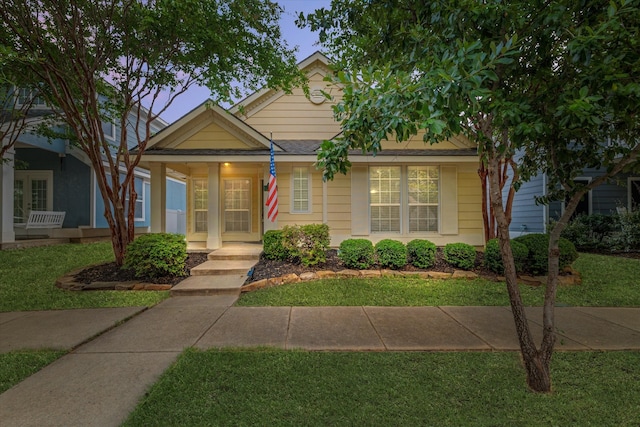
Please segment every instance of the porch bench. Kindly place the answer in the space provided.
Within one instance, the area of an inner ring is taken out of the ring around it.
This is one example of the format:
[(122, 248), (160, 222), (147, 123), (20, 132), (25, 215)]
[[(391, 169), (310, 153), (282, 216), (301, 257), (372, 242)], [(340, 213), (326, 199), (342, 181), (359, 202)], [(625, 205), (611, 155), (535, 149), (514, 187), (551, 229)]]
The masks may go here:
[(62, 228), (66, 212), (46, 211), (30, 211), (27, 222), (22, 224), (14, 224), (18, 227), (27, 229), (39, 229)]

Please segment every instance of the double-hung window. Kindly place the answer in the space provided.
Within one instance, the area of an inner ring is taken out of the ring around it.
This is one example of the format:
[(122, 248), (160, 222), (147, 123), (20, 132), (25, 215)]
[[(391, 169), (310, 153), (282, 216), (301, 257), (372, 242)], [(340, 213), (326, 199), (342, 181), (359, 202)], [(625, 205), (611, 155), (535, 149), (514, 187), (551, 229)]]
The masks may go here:
[(371, 167), (369, 171), (371, 232), (401, 232), (401, 168), (398, 166), (389, 167), (385, 166), (379, 167)]
[(409, 166), (407, 168), (408, 184), (407, 182), (408, 192), (409, 228), (409, 232), (436, 232), (438, 228), (439, 172), (438, 167), (426, 166)]
[(414, 233), (437, 232), (439, 221), (439, 168), (435, 166), (373, 166), (369, 168), (370, 222), (370, 229), (372, 233)]
[(311, 181), (308, 167), (293, 167), (291, 176), (292, 182), (291, 189), (292, 187), (291, 202), (291, 213), (307, 213), (311, 212)]

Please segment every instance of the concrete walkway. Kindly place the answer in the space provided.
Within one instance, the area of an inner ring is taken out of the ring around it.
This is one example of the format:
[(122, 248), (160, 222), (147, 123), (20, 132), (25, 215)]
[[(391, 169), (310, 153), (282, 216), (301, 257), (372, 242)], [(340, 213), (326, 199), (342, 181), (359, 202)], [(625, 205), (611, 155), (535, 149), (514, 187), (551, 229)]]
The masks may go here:
[[(185, 348), (194, 347), (201, 349), (225, 347), (272, 346), (276, 348), (339, 351), (518, 351), (518, 345), (509, 307), (234, 307), (235, 296), (205, 296), (173, 297), (151, 309), (137, 308), (0, 313), (0, 353), (21, 349), (48, 348), (63, 349), (71, 352), (4, 393), (0, 397), (0, 419), (3, 426), (118, 426), (124, 421), (144, 394)], [(640, 308), (598, 308), (562, 307), (556, 309), (556, 321), (559, 335), (556, 349), (560, 351), (605, 350), (640, 350)], [(536, 340), (540, 340), (541, 308), (528, 308), (528, 314)]]

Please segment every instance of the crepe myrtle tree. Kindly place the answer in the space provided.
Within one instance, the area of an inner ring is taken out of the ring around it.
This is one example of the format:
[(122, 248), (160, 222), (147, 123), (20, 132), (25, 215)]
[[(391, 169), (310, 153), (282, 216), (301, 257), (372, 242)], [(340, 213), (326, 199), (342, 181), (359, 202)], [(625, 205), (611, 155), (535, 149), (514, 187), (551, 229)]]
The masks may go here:
[[(558, 238), (563, 223), (555, 228), (549, 245), (549, 273), (545, 296), (542, 342), (538, 348), (529, 329), (518, 284), (509, 238), (510, 208), (519, 182), (541, 170), (554, 177), (551, 182), (566, 182), (561, 188), (570, 198), (564, 213), (570, 216), (584, 190), (566, 181), (585, 166), (602, 166), (609, 177), (637, 159), (638, 69), (637, 23), (638, 2), (548, 1), (489, 2), (470, 0), (415, 2), (404, 0), (333, 0), (330, 7), (299, 18), (299, 24), (320, 31), (320, 39), (336, 63), (335, 81), (342, 89), (343, 100), (334, 107), (334, 114), (343, 126), (342, 136), (322, 143), (317, 159), (326, 179), (349, 170), (348, 149), (377, 153), (381, 148), (381, 141), (394, 137), (400, 143), (424, 130), (424, 141), (433, 144), (461, 133), (477, 144), (481, 169), (488, 179), (489, 198), (505, 269), (506, 283), (529, 388), (538, 392), (551, 392), (550, 364), (555, 342), (554, 307), (558, 273)], [(518, 150), (526, 150), (506, 199), (502, 197), (506, 165), (514, 166), (513, 155)], [(603, 148), (605, 136), (616, 141)], [(605, 57), (607, 66), (590, 60)], [(637, 41), (621, 47), (625, 38)], [(592, 188), (605, 178), (592, 181)]]
[[(42, 116), (37, 116), (30, 113), (32, 105), (41, 101), (38, 87), (30, 86), (20, 71), (20, 67), (16, 69), (15, 64), (26, 64), (27, 58), (21, 58), (7, 46), (0, 44), (0, 157), (0, 163), (6, 162), (8, 153), (12, 150), (19, 136), (26, 131), (30, 130), (35, 131), (38, 123), (42, 120)], [(0, 37), (4, 38), (0, 32)]]
[[(301, 79), (292, 49), (282, 40), (278, 22), (282, 10), (275, 2), (262, 0), (126, 0), (122, 1), (104, 0), (0, 0), (0, 32), (6, 36), (2, 43), (20, 56), (31, 58), (22, 69), (31, 82), (41, 88), (44, 99), (74, 136), (71, 140), (90, 158), (105, 207), (104, 215), (110, 228), (116, 262), (122, 265), (127, 244), (134, 239), (134, 216), (136, 195), (133, 183), (134, 172), (153, 132), (152, 125), (175, 99), (196, 84), (208, 87), (215, 101), (228, 101), (263, 86), (276, 87), (288, 90)], [(115, 141), (106, 137), (102, 125), (114, 123), (121, 130)]]

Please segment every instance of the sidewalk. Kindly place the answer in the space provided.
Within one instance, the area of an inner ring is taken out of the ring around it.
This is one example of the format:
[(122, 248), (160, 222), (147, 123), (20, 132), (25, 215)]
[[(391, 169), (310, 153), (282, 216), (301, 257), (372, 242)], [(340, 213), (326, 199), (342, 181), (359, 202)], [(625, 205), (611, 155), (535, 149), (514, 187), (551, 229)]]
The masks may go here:
[[(232, 307), (236, 297), (229, 296), (171, 297), (149, 311), (142, 308), (49, 311), (37, 312), (0, 313), (0, 352), (29, 348), (52, 348), (72, 351), (0, 396), (0, 420), (6, 426), (80, 426), (119, 426), (150, 387), (187, 346), (202, 349), (226, 347), (271, 346), (276, 348), (333, 351), (515, 351), (519, 349), (509, 307)], [(640, 350), (640, 308), (602, 308), (560, 307), (555, 310), (558, 335), (556, 351), (608, 350)], [(532, 306), (527, 312), (536, 342), (541, 338), (542, 308)], [(132, 316), (129, 321), (113, 327)]]

